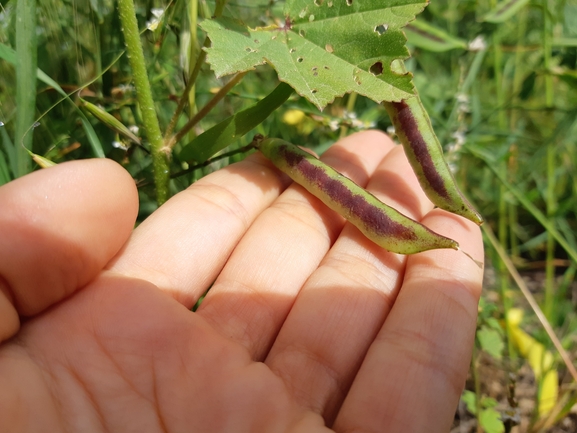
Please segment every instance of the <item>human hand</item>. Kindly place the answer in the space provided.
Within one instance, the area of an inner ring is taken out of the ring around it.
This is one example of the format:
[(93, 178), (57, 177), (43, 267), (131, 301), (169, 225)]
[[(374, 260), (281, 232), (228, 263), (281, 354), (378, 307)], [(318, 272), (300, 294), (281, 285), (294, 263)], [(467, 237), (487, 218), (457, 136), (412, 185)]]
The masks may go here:
[[(467, 373), (474, 336), (482, 271), (462, 253), (451, 250), (436, 250), (405, 257), (381, 250), (299, 186), (291, 184), (258, 153), (205, 177), (166, 203), (132, 232), (138, 205), (134, 182), (122, 168), (107, 160), (78, 161), (39, 171), (0, 188), (0, 354), (0, 432), (267, 432), (448, 432)], [(479, 228), (460, 217), (432, 208), (414, 177), (400, 146), (396, 146), (383, 134), (374, 131), (355, 134), (330, 147), (322, 159), (399, 210), (423, 222), (432, 229), (455, 239), (478, 260), (483, 254)], [(189, 310), (212, 284), (197, 313)]]

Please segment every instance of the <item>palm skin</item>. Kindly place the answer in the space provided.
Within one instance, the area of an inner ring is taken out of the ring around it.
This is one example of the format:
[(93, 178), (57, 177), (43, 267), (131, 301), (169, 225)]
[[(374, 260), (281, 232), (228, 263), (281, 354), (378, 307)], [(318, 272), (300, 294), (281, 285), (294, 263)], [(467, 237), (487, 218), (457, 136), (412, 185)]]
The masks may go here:
[[(207, 176), (173, 198), (133, 231), (138, 204), (133, 179), (112, 161), (96, 160), (68, 163), (29, 175), (0, 188), (0, 342), (0, 431), (13, 432), (398, 432), (445, 432), (449, 428), (466, 376), (473, 342), (482, 271), (463, 254), (450, 250), (437, 250), (406, 257), (381, 250), (299, 186), (292, 184), (259, 154)], [(474, 224), (432, 207), (421, 191), (401, 149), (382, 134), (374, 131), (355, 134), (332, 146), (322, 159), (394, 207), (455, 239), (476, 258), (482, 257), (481, 233)], [(210, 286), (210, 291), (196, 313), (189, 310)]]

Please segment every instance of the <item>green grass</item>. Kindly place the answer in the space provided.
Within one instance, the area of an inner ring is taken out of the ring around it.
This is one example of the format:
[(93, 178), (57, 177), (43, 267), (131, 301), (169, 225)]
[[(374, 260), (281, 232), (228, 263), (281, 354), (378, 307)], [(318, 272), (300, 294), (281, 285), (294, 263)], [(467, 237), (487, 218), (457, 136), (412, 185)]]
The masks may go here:
[[(577, 322), (571, 295), (577, 263), (577, 206), (577, 149), (577, 4), (569, 0), (525, 0), (515, 14), (498, 15), (495, 0), (433, 0), (418, 20), (436, 28), (440, 35), (447, 34), (446, 52), (438, 43), (411, 38), (412, 59), (406, 62), (452, 165), (456, 168), (456, 179), (484, 216), (506, 252), (521, 273), (542, 272), (543, 281), (534, 294), (559, 339), (568, 351), (574, 354)], [(157, 207), (152, 158), (147, 144), (136, 145), (81, 108), (78, 96), (101, 107), (125, 125), (139, 127), (142, 138), (145, 117), (137, 106), (132, 74), (116, 9), (112, 1), (47, 0), (39, 3), (36, 11), (12, 0), (0, 5), (0, 122), (0, 185), (35, 168), (22, 146), (57, 163), (67, 160), (105, 156), (123, 164), (140, 185), (141, 220)], [(147, 21), (154, 18), (150, 6), (153, 2), (138, 0), (136, 9), (151, 95), (160, 130), (165, 134), (181, 98), (188, 103), (173, 123), (178, 132), (230, 78), (216, 79), (206, 64), (199, 63), (198, 76), (188, 94), (182, 95), (206, 35), (194, 24), (213, 14), (215, 2), (180, 0), (171, 1), (156, 30), (145, 30)], [(526, 309), (521, 327), (554, 354), (553, 368), (560, 373), (558, 414), (539, 420), (537, 412), (523, 415), (529, 422), (528, 431), (544, 431), (567, 415), (562, 403), (574, 402), (575, 392), (561, 358), (491, 245), (487, 244), (487, 258), (496, 276), (485, 289), (469, 389), (476, 393), (477, 414), (492, 408), (481, 407), (482, 398), (496, 398), (501, 404), (496, 410), (514, 409), (515, 399), (509, 390), (493, 396), (478, 369), (481, 363), (489, 362), (503, 373), (504, 385), (515, 389), (517, 373), (525, 362), (503, 322), (512, 306)], [(294, 95), (253, 131), (324, 150), (342, 135), (356, 130), (363, 124), (385, 130), (391, 125), (382, 107), (359, 95), (344, 96), (320, 113), (311, 103)], [(176, 155), (198, 135), (237, 112), (250, 107), (273, 91), (277, 83), (273, 69), (261, 67), (247, 75), (175, 145), (169, 172), (186, 173), (170, 180), (169, 193), (174, 194), (217, 167), (244, 157), (240, 153), (194, 171)], [(231, 0), (222, 14), (239, 18), (256, 27), (272, 13), (268, 1)], [(283, 121), (285, 112), (296, 109), (306, 114), (296, 125)], [(244, 147), (254, 135), (250, 133), (234, 142), (226, 151)], [(485, 49), (469, 50), (463, 45), (481, 36)], [(37, 69), (52, 81), (36, 79)], [(15, 26), (17, 16), (23, 17), (26, 26)], [(272, 2), (277, 16), (282, 2)], [(352, 122), (349, 111), (364, 122)], [(17, 66), (9, 57), (16, 50)]]

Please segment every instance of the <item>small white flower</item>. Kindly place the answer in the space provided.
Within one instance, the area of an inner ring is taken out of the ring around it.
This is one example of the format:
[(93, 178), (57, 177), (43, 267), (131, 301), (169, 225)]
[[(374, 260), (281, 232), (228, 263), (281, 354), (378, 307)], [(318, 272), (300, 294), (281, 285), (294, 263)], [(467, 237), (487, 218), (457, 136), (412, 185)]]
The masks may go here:
[(466, 136), (465, 131), (459, 130), (452, 134), (452, 136), (455, 140), (454, 144), (455, 148), (455, 150), (458, 150), (466, 141)]
[(120, 84), (118, 87), (118, 88), (122, 93), (126, 93), (134, 91), (134, 86), (131, 84)]
[(483, 36), (479, 35), (473, 40), (469, 43), (468, 48), (471, 51), (481, 51), (486, 50), (487, 46)]
[(4, 122), (0, 121), (0, 127), (1, 127), (5, 125)]
[(148, 30), (153, 31), (157, 29), (164, 14), (164, 9), (158, 8), (154, 8), (150, 11), (154, 17), (155, 18), (153, 18), (147, 22), (146, 26)]
[(469, 95), (463, 93), (460, 93), (456, 96), (458, 112), (462, 113), (469, 113), (470, 111), (470, 100)]
[(388, 126), (386, 131), (388, 135), (394, 136), (396, 133), (395, 127), (392, 125), (390, 126)]
[(340, 126), (339, 121), (335, 120), (331, 120), (329, 123), (329, 128), (333, 131), (334, 131), (338, 130)]
[(345, 118), (353, 120), (357, 118), (357, 116), (355, 112), (351, 112), (345, 111), (344, 116)]
[(357, 119), (352, 119), (351, 122), (351, 126), (354, 128), (360, 129), (364, 129), (366, 126), (364, 121)]
[(126, 151), (129, 148), (123, 143), (118, 141), (114, 141), (113, 140), (112, 145), (114, 148), (118, 148)]
[(468, 95), (463, 93), (459, 93), (456, 97), (457, 101), (462, 104), (468, 104), (469, 102), (469, 97)]
[(127, 128), (134, 134), (137, 135), (139, 132), (139, 127), (136, 125), (132, 125)]

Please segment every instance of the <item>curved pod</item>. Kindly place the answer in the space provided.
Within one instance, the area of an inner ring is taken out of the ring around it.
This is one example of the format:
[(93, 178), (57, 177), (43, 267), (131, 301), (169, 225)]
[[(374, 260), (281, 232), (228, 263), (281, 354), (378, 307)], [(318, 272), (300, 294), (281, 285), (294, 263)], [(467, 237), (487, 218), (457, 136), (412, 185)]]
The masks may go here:
[(418, 96), (413, 97), (399, 102), (383, 102), (394, 126), (396, 133), (404, 148), (413, 169), (426, 195), (437, 207), (465, 217), (479, 225), (483, 224), (483, 218), (468, 201), (459, 190), (452, 174), (444, 158), (441, 145), (432, 127), (430, 119)]
[(305, 151), (290, 143), (279, 139), (270, 138), (254, 144), (274, 165), (315, 196), (331, 209), (337, 212), (358, 228), (364, 235), (378, 245), (390, 251), (401, 254), (412, 254), (433, 249), (446, 248), (459, 249), (457, 242), (434, 232), (423, 225), (383, 203), (367, 191)]

